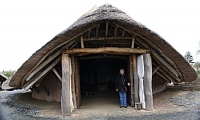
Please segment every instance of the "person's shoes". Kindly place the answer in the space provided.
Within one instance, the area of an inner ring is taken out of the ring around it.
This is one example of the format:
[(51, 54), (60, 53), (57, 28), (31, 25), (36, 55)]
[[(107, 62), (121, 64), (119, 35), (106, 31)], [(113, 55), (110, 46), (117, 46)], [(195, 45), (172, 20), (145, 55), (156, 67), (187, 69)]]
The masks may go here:
[(127, 106), (124, 106), (124, 108), (127, 108)]
[(119, 107), (122, 108), (122, 106)]

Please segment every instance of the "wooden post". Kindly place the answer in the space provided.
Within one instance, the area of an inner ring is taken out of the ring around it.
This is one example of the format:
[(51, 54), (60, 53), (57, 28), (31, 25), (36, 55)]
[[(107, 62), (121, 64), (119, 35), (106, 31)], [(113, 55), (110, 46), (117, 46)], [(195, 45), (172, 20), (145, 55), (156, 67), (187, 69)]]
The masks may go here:
[(76, 98), (77, 108), (80, 108), (81, 97), (80, 84), (79, 68), (79, 61), (78, 61), (77, 57), (74, 58), (75, 64), (75, 83), (76, 89), (75, 87)]
[(132, 42), (131, 48), (134, 48), (135, 39), (135, 35), (134, 37), (133, 35)]
[(152, 87), (152, 63), (150, 54), (145, 54), (143, 55), (144, 61), (144, 89), (145, 99), (146, 105), (145, 107), (147, 111), (149, 111), (153, 110), (153, 102)]
[(137, 69), (139, 81), (139, 95), (140, 103), (142, 104), (142, 108), (145, 109), (145, 105), (144, 90), (143, 80), (144, 74), (144, 65), (143, 56), (141, 55), (140, 54), (137, 58)]
[[(137, 55), (135, 54), (131, 55), (133, 56), (133, 68), (134, 82), (134, 97), (135, 103), (138, 103), (139, 102), (138, 91), (138, 81), (137, 68)], [(136, 107), (136, 106), (135, 105), (135, 107)]]
[(70, 62), (69, 55), (67, 54), (62, 54), (62, 92), (61, 103), (61, 107), (62, 115), (65, 116), (71, 115), (70, 97)]
[(72, 56), (72, 77), (71, 75), (72, 81), (72, 94), (74, 107), (77, 108), (76, 94), (75, 91), (76, 87), (75, 89), (76, 85), (75, 87), (75, 63), (74, 56)]
[(134, 84), (133, 80), (134, 82), (133, 77), (133, 59), (131, 54), (129, 58), (130, 58), (130, 63), (129, 61), (130, 67), (130, 84), (131, 84), (130, 88), (131, 86), (130, 90), (131, 102), (131, 104), (132, 108), (135, 104), (134, 103)]
[(82, 35), (80, 39), (81, 41), (81, 48), (84, 48), (84, 44), (83, 37)]
[(105, 37), (108, 37), (108, 22), (106, 22), (106, 31), (105, 29), (106, 33), (105, 31)]

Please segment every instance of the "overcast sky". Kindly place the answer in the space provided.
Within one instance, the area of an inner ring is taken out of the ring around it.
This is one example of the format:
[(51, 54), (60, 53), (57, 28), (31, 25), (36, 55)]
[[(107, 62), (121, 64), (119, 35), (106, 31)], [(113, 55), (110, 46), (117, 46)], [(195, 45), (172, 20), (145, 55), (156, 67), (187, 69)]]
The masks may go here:
[(83, 14), (93, 7), (94, 5), (99, 6), (108, 3), (120, 9), (126, 13), (130, 16), (135, 20), (141, 23), (150, 29), (154, 31), (164, 38), (169, 43), (179, 52), (183, 55), (188, 51), (190, 51), (194, 58), (194, 61), (199, 61), (200, 57), (195, 54), (198, 49), (200, 38), (200, 4), (199, 0), (136, 0), (70, 0), (2, 0), (0, 2), (0, 71), (5, 70), (16, 70), (36, 51), (49, 41), (55, 36), (62, 31), (70, 26), (74, 22)]

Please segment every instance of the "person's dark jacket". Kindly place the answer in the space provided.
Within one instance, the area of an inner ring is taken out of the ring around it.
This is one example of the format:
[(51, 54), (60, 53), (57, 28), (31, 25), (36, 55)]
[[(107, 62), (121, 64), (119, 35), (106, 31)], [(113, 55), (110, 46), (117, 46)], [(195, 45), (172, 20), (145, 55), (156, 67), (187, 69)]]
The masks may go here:
[(118, 92), (125, 92), (125, 88), (124, 90), (125, 86), (127, 89), (128, 83), (130, 83), (126, 75), (124, 73), (123, 75), (119, 74), (117, 78), (115, 88), (118, 89)]

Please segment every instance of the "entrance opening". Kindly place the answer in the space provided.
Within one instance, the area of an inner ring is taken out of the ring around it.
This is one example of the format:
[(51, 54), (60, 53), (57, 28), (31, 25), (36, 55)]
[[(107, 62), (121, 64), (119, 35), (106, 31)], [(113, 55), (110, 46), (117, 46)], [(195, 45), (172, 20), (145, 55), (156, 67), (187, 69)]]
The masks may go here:
[[(81, 106), (87, 107), (92, 108), (90, 107), (104, 106), (108, 106), (109, 105), (107, 104), (119, 106), (119, 101), (118, 94), (115, 90), (115, 83), (116, 79), (119, 74), (119, 69), (124, 67), (126, 75), (128, 72), (128, 56), (117, 56), (101, 55), (101, 57), (98, 57), (94, 55), (91, 57), (92, 56), (89, 57), (85, 56), (81, 58), (80, 63), (80, 77), (81, 95), (82, 93), (81, 100)], [(93, 105), (92, 104), (93, 102), (97, 104)]]

